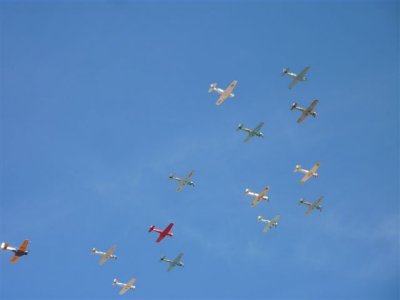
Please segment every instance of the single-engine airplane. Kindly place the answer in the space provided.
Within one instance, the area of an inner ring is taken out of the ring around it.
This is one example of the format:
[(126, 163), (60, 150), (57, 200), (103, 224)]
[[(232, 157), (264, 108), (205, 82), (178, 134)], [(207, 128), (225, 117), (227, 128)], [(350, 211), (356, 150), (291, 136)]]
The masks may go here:
[(1, 245), (1, 250), (5, 250), (10, 251), (14, 253), (14, 256), (10, 259), (10, 263), (13, 263), (17, 261), (21, 256), (28, 255), (29, 251), (27, 251), (27, 247), (29, 243), (29, 240), (24, 240), (20, 247), (17, 249), (8, 245), (10, 244), (4, 241)]
[(298, 106), (298, 105), (295, 101), (292, 105), (291, 109), (292, 111), (295, 109), (296, 109), (302, 112), (302, 114), (298, 120), (297, 119), (297, 123), (301, 123), (307, 116), (311, 115), (316, 118), (317, 114), (314, 110), (313, 112), (314, 107), (318, 104), (319, 101), (318, 100), (314, 100), (311, 105), (307, 108), (306, 109)]
[(134, 289), (137, 287), (133, 284), (135, 284), (136, 280), (137, 279), (133, 278), (127, 283), (122, 283), (120, 282), (116, 279), (113, 280), (112, 285), (116, 285), (122, 287), (122, 288), (119, 293), (121, 295), (125, 294), (129, 289)]
[(252, 206), (256, 206), (261, 200), (269, 201), (269, 197), (265, 195), (267, 194), (269, 190), (269, 186), (266, 186), (259, 194), (254, 192), (250, 191), (250, 189), (246, 188), (245, 190), (245, 194), (251, 196), (255, 198), (251, 204)]
[(301, 165), (296, 165), (294, 172), (300, 172), (306, 175), (300, 180), (301, 184), (303, 184), (308, 180), (312, 177), (310, 176), (318, 177), (318, 173), (316, 173), (316, 170), (320, 167), (320, 163), (318, 162), (313, 166), (311, 170), (306, 170), (301, 168)]
[(258, 216), (257, 219), (260, 222), (266, 223), (266, 225), (263, 230), (263, 232), (268, 232), (271, 228), (276, 227), (278, 226), (278, 222), (280, 218), (280, 215), (277, 215), (271, 220), (266, 219), (262, 216)]
[(320, 196), (315, 202), (308, 202), (306, 201), (302, 198), (300, 199), (299, 204), (303, 204), (308, 206), (308, 208), (306, 212), (304, 213), (307, 215), (311, 213), (314, 209), (318, 209), (318, 210), (322, 211), (322, 206), (320, 204), (324, 198), (324, 196)]
[(109, 259), (117, 259), (117, 256), (113, 254), (115, 252), (116, 248), (116, 246), (114, 245), (106, 252), (99, 251), (95, 248), (92, 249), (91, 253), (97, 255), (101, 255), (102, 257), (100, 261), (99, 262), (100, 265), (102, 265)]
[(228, 98), (233, 98), (234, 96), (234, 94), (232, 92), (235, 87), (236, 86), (238, 81), (236, 80), (234, 80), (225, 90), (216, 87), (217, 85), (217, 83), (212, 83), (208, 91), (209, 93), (214, 92), (215, 92), (221, 95), (218, 100), (217, 99), (216, 105), (220, 105)]
[(263, 127), (264, 123), (265, 122), (262, 122), (258, 124), (256, 128), (253, 129), (245, 128), (243, 123), (242, 125), (242, 123), (238, 125), (237, 130), (242, 130), (248, 133), (248, 135), (244, 141), (245, 142), (249, 141), (251, 139), (255, 136), (262, 137), (264, 137), (263, 133), (259, 130)]
[(170, 264), (167, 270), (168, 272), (175, 268), (176, 266), (183, 267), (184, 267), (184, 264), (181, 259), (183, 255), (183, 253), (180, 253), (174, 260), (168, 259), (164, 256), (161, 257), (160, 262), (163, 261), (168, 262)]
[(179, 186), (177, 187), (176, 191), (178, 191), (182, 190), (185, 185), (195, 186), (194, 182), (191, 179), (194, 173), (194, 171), (192, 171), (184, 178), (183, 179), (178, 177), (174, 176), (174, 174), (169, 175), (169, 178), (175, 180), (179, 182)]
[(162, 240), (167, 236), (169, 236), (171, 237), (175, 235), (171, 232), (170, 232), (174, 224), (175, 223), (170, 223), (164, 230), (156, 229), (154, 225), (151, 226), (149, 230), (149, 232), (153, 232), (152, 231), (156, 232), (160, 234), (158, 239), (155, 241), (158, 243)]
[(307, 66), (298, 74), (291, 72), (289, 72), (289, 68), (284, 68), (282, 74), (282, 76), (286, 75), (289, 77), (293, 78), (293, 79), (289, 85), (288, 88), (291, 89), (300, 81), (306, 81), (307, 79), (305, 75), (308, 71), (310, 68), (310, 66)]

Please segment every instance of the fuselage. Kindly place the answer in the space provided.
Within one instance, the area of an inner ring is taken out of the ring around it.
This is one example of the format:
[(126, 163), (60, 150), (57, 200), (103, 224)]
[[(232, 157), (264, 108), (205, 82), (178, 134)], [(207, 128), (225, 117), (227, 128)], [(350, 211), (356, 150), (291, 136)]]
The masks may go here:
[[(213, 87), (213, 91), (214, 91), (219, 94), (221, 95), (226, 91), (220, 88)], [(234, 95), (235, 94), (231, 93), (230, 92), (229, 97), (233, 98), (231, 97), (234, 97)]]
[(12, 247), (8, 246), (3, 250), (5, 250), (15, 253), (16, 256), (19, 256), (28, 255), (29, 252), (27, 251), (20, 251), (19, 249)]
[(286, 72), (285, 74), (290, 77), (297, 80), (301, 81), (305, 81), (308, 79), (305, 76), (301, 76), (303, 77), (298, 76), (298, 74), (291, 72)]

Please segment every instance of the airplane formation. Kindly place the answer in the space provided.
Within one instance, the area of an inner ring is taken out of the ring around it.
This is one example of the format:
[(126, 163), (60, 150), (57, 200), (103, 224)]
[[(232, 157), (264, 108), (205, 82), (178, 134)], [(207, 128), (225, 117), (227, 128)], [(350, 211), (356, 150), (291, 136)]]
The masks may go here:
[[(239, 81), (235, 80), (224, 90), (217, 87), (217, 83), (212, 83), (208, 91), (210, 93), (214, 92), (220, 95), (215, 105), (220, 105), (230, 98), (234, 97), (233, 91)], [(29, 253), (27, 249), (30, 240), (24, 240), (20, 247), (16, 248), (10, 246), (6, 241), (1, 244), (1, 250), (13, 252), (14, 256), (10, 259), (10, 263), (13, 263)], [(306, 108), (299, 107), (296, 101), (292, 104), (291, 111), (298, 110), (302, 113), (297, 122), (300, 124), (310, 115), (316, 118), (317, 114), (314, 110), (319, 101), (316, 99)], [(292, 78), (288, 88), (292, 89), (296, 86), (298, 82), (307, 81), (306, 74), (309, 70), (311, 66), (306, 66), (299, 74), (289, 72), (289, 68), (284, 68), (282, 74)], [(248, 188), (245, 189), (245, 195), (253, 197), (253, 201), (250, 204), (253, 208), (263, 200), (269, 203), (269, 198), (267, 195), (271, 188), (267, 186), (258, 193), (252, 191)], [(238, 131), (245, 131), (247, 135), (243, 142), (247, 142), (254, 137), (265, 137), (261, 130), (265, 122), (261, 122), (253, 129), (247, 128), (241, 123), (237, 128)], [(317, 169), (321, 166), (318, 161), (310, 170), (303, 169), (300, 164), (295, 166), (294, 172), (299, 172), (305, 174), (299, 183), (303, 184), (313, 177), (318, 177)], [(101, 256), (99, 263), (101, 266), (107, 261), (111, 259), (116, 260), (117, 256), (114, 254), (117, 246), (113, 245), (105, 252), (93, 248), (90, 254)], [(195, 185), (192, 179), (194, 172), (193, 170), (183, 178), (176, 177), (174, 174), (169, 175), (169, 179), (177, 181), (179, 184), (175, 191), (180, 192), (186, 185), (194, 187)], [(159, 235), (155, 242), (160, 243), (164, 238), (175, 236), (171, 231), (175, 223), (171, 223), (164, 229), (158, 229), (152, 224), (148, 231), (158, 233)], [(256, 220), (265, 224), (263, 231), (265, 233), (278, 226), (280, 219), (280, 214), (276, 214), (271, 220), (259, 215)], [(185, 267), (182, 258), (184, 253), (179, 253), (175, 259), (169, 259), (164, 256), (161, 257), (160, 262), (165, 262), (169, 264), (167, 272), (171, 271), (176, 267)], [(322, 207), (320, 204), (325, 196), (321, 196), (313, 202), (309, 202), (301, 198), (299, 204), (304, 205), (308, 207), (305, 213), (307, 215), (311, 214), (314, 209), (322, 211)], [(133, 277), (128, 283), (119, 282), (115, 277), (111, 284), (121, 287), (119, 294), (123, 296), (127, 291), (136, 289), (135, 283), (137, 279)]]

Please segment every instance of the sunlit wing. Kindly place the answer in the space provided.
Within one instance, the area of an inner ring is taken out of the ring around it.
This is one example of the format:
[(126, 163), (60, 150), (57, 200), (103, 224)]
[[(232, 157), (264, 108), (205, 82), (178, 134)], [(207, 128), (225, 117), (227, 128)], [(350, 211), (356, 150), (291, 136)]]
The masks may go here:
[(182, 190), (186, 183), (184, 180), (181, 180), (178, 187), (177, 187), (176, 191), (178, 191)]
[(221, 95), (219, 99), (217, 100), (216, 105), (219, 105), (223, 103), (230, 95), (235, 86), (236, 86), (237, 82), (235, 79), (225, 90)]
[(305, 176), (301, 179), (300, 183), (301, 181), (301, 184), (303, 184), (307, 181), (309, 180), (312, 175), (312, 173), (310, 170), (308, 173), (304, 175)]
[(299, 123), (303, 122), (306, 117), (308, 116), (308, 113), (306, 112), (302, 112), (302, 114), (298, 120), (297, 119), (297, 123)]
[(306, 110), (308, 114), (312, 112), (315, 107), (318, 103), (319, 102), (317, 99), (312, 102), (312, 103)]
[(99, 263), (101, 265), (103, 265), (110, 257), (114, 252), (116, 250), (116, 246), (115, 245), (113, 246), (104, 254)]
[(291, 89), (298, 83), (298, 80), (295, 78), (294, 78), (289, 85), (288, 88)]
[(256, 196), (258, 197), (254, 197), (256, 198), (252, 201), (251, 206), (253, 206), (257, 205), (260, 201), (262, 197)]
[(297, 76), (301, 78), (302, 77), (307, 73), (310, 68), (310, 66), (306, 66)]
[(122, 295), (126, 293), (131, 287), (133, 287), (134, 284), (136, 280), (135, 278), (132, 278), (121, 290), (119, 294)]
[(19, 251), (25, 252), (29, 243), (29, 240), (24, 240), (19, 249)]
[(157, 243), (163, 240), (166, 236), (165, 234), (160, 233), (160, 234), (157, 240), (156, 241)]
[(174, 262), (177, 263), (179, 263), (181, 260), (183, 256), (183, 253), (181, 253), (175, 258)]
[(171, 223), (164, 229), (163, 234), (168, 234), (172, 228), (174, 224), (175, 223)]
[(254, 128), (252, 132), (255, 133), (259, 133), (260, 129), (263, 127), (264, 123), (265, 122), (260, 122), (262, 123), (259, 123), (255, 129)]
[(318, 168), (320, 167), (320, 163), (318, 163), (320, 162), (316, 163), (310, 171), (310, 173), (315, 173)]
[(10, 263), (13, 263), (17, 261), (21, 256), (15, 256), (17, 255), (13, 256), (10, 260)]
[(261, 200), (266, 194), (269, 190), (269, 186), (265, 187), (258, 195), (259, 196), (256, 196), (254, 200), (251, 204), (253, 206), (257, 205), (257, 203), (261, 201)]
[(263, 232), (268, 232), (272, 227), (271, 223), (272, 224), (271, 222), (268, 222), (266, 226), (264, 227)]

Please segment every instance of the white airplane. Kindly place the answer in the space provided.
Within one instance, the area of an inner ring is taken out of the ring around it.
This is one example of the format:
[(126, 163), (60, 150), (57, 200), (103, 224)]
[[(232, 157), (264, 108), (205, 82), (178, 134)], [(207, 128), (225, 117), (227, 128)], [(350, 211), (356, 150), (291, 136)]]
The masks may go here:
[(291, 109), (292, 111), (295, 109), (296, 109), (302, 112), (302, 114), (298, 120), (297, 119), (297, 123), (301, 123), (307, 116), (311, 115), (314, 117), (318, 116), (316, 115), (318, 114), (314, 111), (313, 110), (318, 103), (319, 102), (318, 100), (314, 100), (311, 105), (307, 108), (306, 109), (298, 106), (298, 105), (295, 101), (292, 105)]
[(99, 262), (100, 265), (102, 265), (109, 259), (117, 259), (117, 256), (113, 254), (115, 252), (116, 248), (116, 246), (114, 245), (106, 252), (99, 251), (95, 248), (92, 249), (91, 253), (97, 255), (101, 255), (102, 257), (100, 261)]
[(175, 268), (176, 266), (183, 267), (184, 267), (184, 264), (181, 259), (183, 255), (183, 253), (180, 253), (174, 260), (168, 259), (164, 256), (161, 257), (160, 262), (163, 261), (168, 262), (170, 264), (167, 270), (168, 272)]
[(314, 209), (318, 209), (318, 210), (322, 211), (322, 206), (320, 204), (322, 201), (324, 197), (325, 196), (321, 196), (314, 202), (309, 202), (305, 201), (303, 198), (300, 199), (299, 204), (303, 204), (308, 206), (308, 208), (306, 212), (304, 213), (307, 215), (311, 213)]
[(179, 186), (177, 187), (176, 191), (178, 191), (182, 190), (185, 185), (195, 186), (194, 182), (192, 181), (191, 180), (192, 175), (193, 177), (194, 171), (191, 171), (184, 179), (178, 178), (180, 177), (175, 177), (173, 174), (169, 175), (169, 178), (175, 180), (179, 182)]
[(269, 190), (269, 186), (266, 186), (259, 194), (251, 191), (250, 189), (246, 188), (245, 190), (245, 194), (251, 196), (255, 198), (251, 204), (252, 206), (256, 206), (261, 200), (269, 201), (269, 197), (265, 195), (267, 194)]
[(282, 76), (286, 75), (289, 77), (293, 78), (292, 82), (289, 84), (288, 88), (291, 89), (300, 81), (306, 81), (307, 79), (305, 75), (308, 71), (310, 68), (310, 66), (307, 66), (298, 74), (291, 72), (289, 72), (289, 68), (284, 68), (282, 74)]
[(280, 218), (280, 215), (277, 215), (271, 220), (266, 219), (262, 216), (258, 216), (257, 219), (260, 222), (266, 223), (266, 225), (263, 230), (263, 232), (268, 232), (271, 228), (276, 227), (278, 226), (278, 222)]
[(117, 281), (119, 280), (115, 279), (113, 280), (112, 285), (116, 285), (122, 287), (121, 291), (118, 293), (121, 295), (125, 294), (129, 289), (134, 289), (136, 288), (134, 284), (137, 281), (135, 280), (137, 279), (133, 278), (127, 283), (122, 283)]
[(242, 123), (238, 125), (237, 130), (242, 130), (248, 133), (248, 135), (246, 139), (243, 141), (245, 142), (249, 141), (251, 139), (255, 136), (260, 137), (264, 137), (263, 133), (259, 130), (263, 127), (264, 123), (265, 122), (260, 122), (255, 129), (245, 128), (243, 123), (242, 125)]
[(310, 176), (318, 177), (318, 173), (316, 173), (316, 170), (320, 167), (320, 163), (318, 162), (313, 166), (311, 170), (306, 170), (301, 168), (301, 165), (296, 165), (294, 172), (300, 172), (306, 175), (300, 180), (301, 184), (303, 184), (308, 180), (312, 177)]
[(29, 243), (29, 240), (24, 240), (20, 247), (18, 249), (13, 247), (9, 246), (9, 243), (5, 242), (4, 241), (1, 245), (1, 250), (9, 251), (14, 253), (14, 256), (10, 259), (10, 263), (14, 263), (15, 262), (20, 258), (25, 255), (28, 255), (29, 251), (27, 251), (27, 247)]
[(209, 93), (214, 92), (215, 92), (221, 95), (218, 100), (217, 99), (216, 105), (220, 105), (228, 98), (233, 98), (234, 96), (234, 94), (232, 92), (238, 82), (239, 81), (235, 80), (224, 90), (216, 87), (217, 85), (217, 83), (212, 83), (208, 91)]

